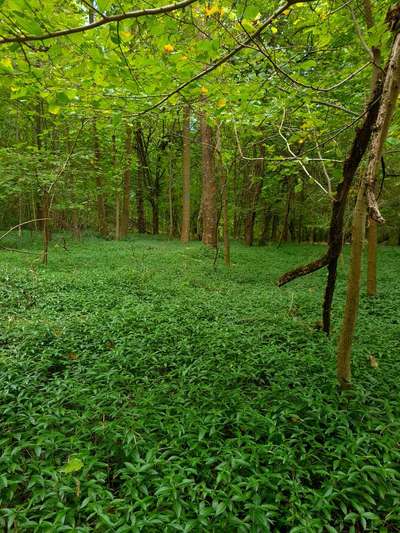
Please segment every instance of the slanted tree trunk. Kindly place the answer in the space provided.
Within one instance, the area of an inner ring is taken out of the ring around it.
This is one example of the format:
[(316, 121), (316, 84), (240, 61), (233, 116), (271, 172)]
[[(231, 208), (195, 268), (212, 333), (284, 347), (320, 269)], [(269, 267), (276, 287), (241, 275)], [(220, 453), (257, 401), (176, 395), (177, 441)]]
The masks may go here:
[(136, 130), (136, 149), (138, 161), (138, 166), (136, 180), (136, 199), (137, 221), (138, 232), (142, 234), (146, 232), (146, 225), (144, 205), (144, 174), (146, 170), (147, 163), (145, 155), (145, 151), (143, 139), (143, 133), (140, 124)]
[(332, 203), (332, 209), (328, 241), (328, 250), (322, 257), (305, 265), (300, 266), (286, 273), (279, 278), (277, 283), (279, 287), (299, 277), (307, 275), (325, 267), (329, 268), (323, 303), (323, 330), (329, 335), (332, 302), (336, 281), (338, 259), (342, 251), (344, 236), (344, 216), (347, 203), (348, 194), (358, 167), (368, 146), (378, 113), (382, 90), (382, 81), (380, 77), (368, 104), (363, 124), (356, 131), (352, 145), (343, 167), (343, 178), (337, 187), (335, 197)]
[(200, 125), (202, 152), (202, 183), (203, 187), (202, 202), (202, 243), (213, 247), (217, 247), (217, 219), (216, 196), (217, 189), (215, 177), (214, 160), (214, 152), (213, 148), (211, 127), (207, 123), (205, 111), (202, 111), (200, 115)]
[(183, 182), (182, 205), (182, 216), (181, 239), (182, 242), (187, 243), (190, 238), (190, 109), (188, 105), (185, 105), (183, 112)]
[(400, 88), (400, 32), (395, 37), (392, 48), (384, 84), (379, 112), (371, 139), (370, 152), (367, 168), (359, 189), (356, 206), (353, 217), (352, 249), (346, 301), (342, 328), (337, 351), (337, 376), (341, 387), (348, 387), (351, 382), (351, 348), (358, 308), (360, 287), (361, 261), (365, 226), (366, 209), (367, 205), (369, 216), (378, 223), (383, 223), (384, 219), (380, 213), (375, 196), (375, 187), (376, 177), (384, 145)]
[(123, 185), (122, 208), (120, 227), (120, 234), (121, 238), (125, 238), (128, 234), (130, 207), (131, 182), (132, 170), (132, 128), (128, 123), (126, 127), (125, 148), (125, 166), (123, 178)]
[[(368, 224), (368, 256), (367, 279), (367, 296), (375, 296), (377, 292), (377, 241), (378, 237), (377, 224), (373, 219), (369, 219)], [(373, 74), (371, 82), (372, 91), (377, 83), (380, 75), (381, 53), (380, 49), (376, 47), (371, 47), (371, 54), (373, 62)], [(372, 6), (370, 0), (363, 0), (365, 20), (369, 30), (374, 26), (374, 22), (372, 10)]]

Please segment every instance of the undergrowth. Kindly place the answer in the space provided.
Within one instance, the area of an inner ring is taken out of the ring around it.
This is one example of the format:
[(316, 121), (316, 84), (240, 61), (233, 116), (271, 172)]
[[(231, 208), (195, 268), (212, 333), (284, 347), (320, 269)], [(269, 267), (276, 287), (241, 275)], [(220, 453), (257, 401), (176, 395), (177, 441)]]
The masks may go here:
[[(349, 394), (339, 395), (335, 381), (335, 344), (344, 300), (345, 278), (342, 264), (334, 307), (332, 339), (328, 339), (314, 326), (319, 317), (325, 275), (323, 271), (279, 289), (273, 284), (280, 273), (321, 253), (322, 247), (291, 245), (249, 249), (235, 244), (231, 270), (224, 267), (220, 257), (213, 269), (213, 254), (198, 243), (184, 244), (141, 237), (118, 243), (91, 238), (75, 244), (68, 239), (67, 252), (56, 238), (51, 247), (48, 268), (41, 267), (35, 255), (1, 251), (0, 261), (2, 325), (0, 335), (0, 526), (4, 531), (221, 532), (319, 532), (400, 531), (400, 421), (399, 416), (400, 346), (398, 269), (400, 249), (388, 247), (379, 250), (379, 296), (371, 301), (363, 295), (354, 348), (354, 388)], [(367, 360), (373, 353), (380, 366), (372, 369)]]

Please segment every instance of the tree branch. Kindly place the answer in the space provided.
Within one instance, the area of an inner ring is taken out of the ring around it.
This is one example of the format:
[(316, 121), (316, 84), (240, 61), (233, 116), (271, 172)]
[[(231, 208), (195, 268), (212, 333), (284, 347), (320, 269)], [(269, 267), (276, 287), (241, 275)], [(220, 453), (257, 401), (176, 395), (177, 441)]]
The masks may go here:
[(86, 25), (45, 33), (41, 35), (18, 35), (11, 37), (7, 37), (0, 39), (0, 45), (10, 43), (17, 42), (21, 43), (35, 41), (41, 41), (87, 31), (113, 22), (117, 22), (128, 19), (132, 19), (150, 15), (158, 15), (181, 9), (194, 3), (198, 0), (183, 0), (180, 2), (166, 5), (161, 7), (138, 10), (114, 15), (106, 16), (103, 15), (102, 18)]

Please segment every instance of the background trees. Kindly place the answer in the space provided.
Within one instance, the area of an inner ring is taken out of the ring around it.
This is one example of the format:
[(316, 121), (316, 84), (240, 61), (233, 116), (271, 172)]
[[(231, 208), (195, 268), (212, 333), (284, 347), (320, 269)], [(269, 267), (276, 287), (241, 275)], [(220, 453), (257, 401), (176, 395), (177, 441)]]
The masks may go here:
[[(152, 8), (139, 4), (133, 12), (129, 1), (68, 2), (28, 0), (4, 0), (1, 4), (0, 36), (1, 114), (0, 178), (1, 224), (5, 229), (30, 220), (28, 228), (43, 231), (43, 261), (47, 262), (48, 244), (53, 230), (71, 230), (77, 239), (82, 230), (95, 232), (104, 238), (126, 238), (130, 232), (164, 234), (187, 241), (193, 237), (214, 248), (224, 233), (226, 251), (230, 235), (249, 246), (274, 242), (329, 242), (325, 255), (280, 277), (279, 285), (326, 266), (328, 273), (323, 309), (323, 330), (329, 334), (335, 279), (344, 242), (351, 237), (351, 211), (357, 195), (357, 171), (363, 172), (363, 161), (379, 110), (384, 73), (383, 60), (388, 57), (393, 36), (385, 19), (390, 2), (288, 1), (277, 7), (276, 2), (203, 3), (191, 0)], [(398, 243), (400, 238), (397, 166), (400, 152), (399, 121), (396, 112), (387, 136), (376, 192), (388, 223), (379, 229), (370, 221), (370, 251), (369, 294), (375, 294), (374, 241)], [(397, 11), (393, 8), (389, 24), (394, 33), (398, 32)]]

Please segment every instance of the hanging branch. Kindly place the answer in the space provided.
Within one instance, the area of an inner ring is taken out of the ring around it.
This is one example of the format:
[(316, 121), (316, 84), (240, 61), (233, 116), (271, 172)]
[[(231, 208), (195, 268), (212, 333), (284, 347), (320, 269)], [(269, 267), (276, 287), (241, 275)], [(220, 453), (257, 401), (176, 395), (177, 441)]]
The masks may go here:
[(12, 37), (7, 37), (0, 39), (0, 45), (17, 42), (18, 43), (23, 43), (35, 41), (41, 41), (77, 33), (85, 32), (104, 25), (128, 19), (133, 19), (145, 16), (149, 16), (162, 14), (177, 10), (182, 9), (196, 2), (198, 0), (183, 0), (183, 1), (155, 8), (150, 8), (112, 15), (108, 16), (104, 15), (98, 20), (86, 25), (50, 32), (39, 35), (15, 35)]

